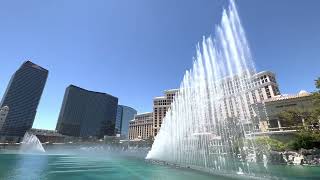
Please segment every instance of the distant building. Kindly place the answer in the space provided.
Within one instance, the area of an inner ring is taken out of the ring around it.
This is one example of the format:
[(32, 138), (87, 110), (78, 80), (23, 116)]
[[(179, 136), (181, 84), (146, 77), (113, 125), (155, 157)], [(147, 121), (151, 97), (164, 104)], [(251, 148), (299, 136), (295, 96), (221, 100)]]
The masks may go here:
[(0, 108), (0, 132), (1, 130), (3, 125), (6, 119), (7, 115), (9, 111), (9, 107), (7, 106), (3, 106), (5, 107)]
[(31, 128), (33, 124), (36, 115), (37, 109), (47, 78), (48, 74), (48, 70), (45, 69), (29, 61), (25, 61), (21, 66), (13, 75), (6, 90), (1, 102), (0, 107), (6, 106), (10, 109), (8, 113), (5, 121), (0, 132), (0, 135), (5, 136), (11, 136), (20, 137), (24, 136), (25, 132)]
[(60, 134), (55, 130), (37, 129), (33, 128), (28, 131), (28, 132), (32, 133), (32, 134), (37, 136), (41, 143), (60, 143), (64, 142), (65, 138), (65, 136), (61, 134)]
[(117, 111), (116, 124), (116, 133), (120, 135), (120, 136), (124, 138), (128, 138), (129, 122), (130, 121), (134, 119), (134, 117), (137, 113), (138, 112), (134, 109), (130, 107), (122, 105), (118, 105)]
[(134, 120), (131, 120), (129, 123), (129, 139), (131, 140), (135, 140), (135, 139), (139, 140), (143, 139), (147, 139), (152, 136), (153, 122), (153, 113), (149, 112), (148, 113), (144, 113), (135, 115)]
[(153, 99), (153, 133), (152, 131), (153, 136), (156, 136), (160, 129), (162, 122), (162, 121), (165, 116), (167, 111), (170, 107), (172, 102), (175, 95), (178, 91), (178, 89), (170, 89), (172, 90), (168, 90), (164, 91), (165, 96), (157, 97)]
[(122, 124), (121, 125), (122, 121), (122, 107), (123, 106), (119, 105), (117, 107), (116, 121), (115, 126), (115, 130), (116, 136), (120, 136), (121, 132), (121, 128)]
[[(291, 128), (286, 126), (286, 122), (284, 122), (278, 117), (279, 113), (288, 110), (300, 110), (305, 112), (309, 112), (315, 108), (313, 101), (314, 100), (312, 94), (305, 91), (300, 91), (298, 94), (294, 95), (280, 95), (270, 99), (264, 101), (266, 110), (268, 116), (268, 120), (266, 125), (267, 127), (267, 131), (278, 131), (287, 130)], [(300, 124), (301, 126), (303, 122), (301, 120)], [(297, 126), (299, 125), (298, 123)]]
[(117, 108), (118, 98), (115, 97), (109, 94), (91, 91), (72, 85), (71, 85), (66, 89), (65, 93), (57, 124), (56, 129), (61, 134), (70, 136), (79, 137), (88, 137), (92, 136), (100, 138), (104, 138), (104, 135), (113, 136), (115, 135), (115, 128)]

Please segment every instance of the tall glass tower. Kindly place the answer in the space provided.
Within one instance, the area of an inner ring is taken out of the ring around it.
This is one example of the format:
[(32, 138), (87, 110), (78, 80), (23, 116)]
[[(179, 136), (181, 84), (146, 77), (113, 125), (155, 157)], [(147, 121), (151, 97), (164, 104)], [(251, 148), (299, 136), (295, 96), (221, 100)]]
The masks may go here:
[(9, 136), (16, 136), (20, 137), (24, 136), (25, 132), (31, 128), (33, 124), (37, 110), (38, 105), (48, 76), (48, 70), (45, 69), (29, 61), (25, 61), (21, 66), (12, 76), (8, 86), (4, 95), (2, 99), (0, 107), (7, 106), (9, 110), (0, 132), (0, 135)]
[(121, 137), (128, 138), (129, 122), (129, 121), (134, 119), (134, 117), (137, 113), (138, 112), (134, 109), (130, 107), (122, 105), (118, 105), (117, 111), (116, 124), (116, 133), (121, 135)]
[(105, 135), (111, 136), (115, 135), (115, 125), (118, 100), (119, 99), (109, 94), (91, 91), (72, 85), (71, 85), (66, 89), (56, 128), (57, 131), (62, 134), (77, 137), (88, 137), (92, 136), (101, 138)]

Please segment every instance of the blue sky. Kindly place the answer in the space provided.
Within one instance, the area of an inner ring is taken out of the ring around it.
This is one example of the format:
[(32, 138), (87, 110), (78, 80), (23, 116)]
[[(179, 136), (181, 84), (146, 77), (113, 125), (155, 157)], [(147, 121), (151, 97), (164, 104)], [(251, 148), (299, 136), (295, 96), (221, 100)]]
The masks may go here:
[[(223, 6), (227, 4), (225, 0), (89, 0), (60, 0), (50, 1), (36, 0), (20, 1), (16, 0), (4, 1), (0, 0), (0, 95), (3, 95), (11, 76), (24, 60), (29, 59), (49, 70), (49, 77), (39, 105), (38, 112), (33, 127), (38, 128), (54, 129), (56, 124), (65, 89), (70, 83), (90, 90), (106, 92), (119, 97), (120, 104), (132, 106), (140, 112), (152, 111), (152, 97), (163, 95), (163, 90), (178, 87), (185, 71), (191, 67), (192, 57), (195, 53), (195, 45), (205, 35), (209, 35), (213, 33), (215, 25), (219, 23)], [(237, 3), (240, 16), (249, 40), (256, 65), (258, 70), (270, 70), (276, 73), (280, 87), (281, 93), (295, 93), (302, 89), (314, 91), (314, 79), (320, 75), (319, 69), (320, 65), (320, 1), (316, 0), (279, 0), (258, 1), (238, 0)]]

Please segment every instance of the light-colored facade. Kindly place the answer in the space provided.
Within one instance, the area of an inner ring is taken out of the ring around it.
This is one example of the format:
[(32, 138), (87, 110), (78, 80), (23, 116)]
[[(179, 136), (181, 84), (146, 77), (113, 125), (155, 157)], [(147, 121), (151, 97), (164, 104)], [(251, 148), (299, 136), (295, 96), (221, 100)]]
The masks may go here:
[[(305, 91), (300, 91), (298, 94), (294, 95), (285, 95), (277, 96), (275, 97), (264, 101), (265, 106), (268, 117), (267, 125), (268, 127), (268, 131), (278, 131), (289, 130), (290, 128), (291, 127), (286, 127), (285, 122), (283, 122), (278, 118), (279, 113), (288, 110), (300, 110), (304, 112), (306, 112), (310, 111), (315, 107), (313, 103), (313, 98), (312, 94)], [(301, 120), (300, 124), (304, 123)]]
[[(220, 82), (219, 87), (223, 93), (223, 98), (222, 105), (223, 109), (220, 110), (223, 115), (222, 119), (223, 118), (230, 118), (241, 117), (244, 128), (247, 133), (252, 133), (252, 131), (261, 131), (263, 128), (263, 124), (262, 120), (266, 119), (265, 115), (265, 109), (263, 105), (263, 101), (280, 95), (280, 93), (275, 74), (269, 71), (263, 71), (252, 75), (250, 77), (242, 76), (227, 77)], [(239, 108), (239, 104), (241, 104), (241, 111)]]
[(245, 89), (245, 94), (249, 100), (250, 104), (261, 103), (265, 100), (268, 99), (273, 98), (279, 95), (280, 95), (279, 87), (277, 83), (275, 74), (273, 72), (269, 71), (262, 71), (253, 75), (249, 78), (245, 77), (240, 77), (236, 76), (232, 78), (229, 77), (221, 81), (220, 87), (222, 90), (226, 99), (230, 99), (231, 96), (233, 96), (239, 92), (243, 93), (243, 89)]
[(9, 111), (9, 107), (7, 106), (3, 106), (5, 107), (0, 108), (0, 132), (1, 130), (3, 125), (5, 121)]
[[(264, 112), (266, 109), (256, 109), (259, 108), (263, 108), (263, 106), (257, 104), (262, 104), (265, 100), (270, 99), (276, 97), (280, 95), (279, 87), (277, 83), (275, 74), (270, 71), (261, 71), (251, 76), (250, 78), (242, 77), (241, 78), (236, 76), (232, 78), (228, 77), (224, 79), (220, 82), (220, 87), (223, 93), (224, 99), (223, 103), (225, 104), (224, 106), (225, 118), (231, 117), (235, 117), (239, 116), (239, 112), (234, 111), (237, 107), (238, 100), (239, 95), (235, 95), (239, 92), (243, 93), (243, 89), (246, 90), (245, 94), (245, 98), (248, 102), (248, 106), (244, 106), (243, 112), (244, 111), (246, 119), (253, 118), (251, 117), (266, 119), (265, 117), (258, 117), (257, 115), (258, 111)], [(179, 90), (180, 89), (172, 89), (164, 92), (164, 96), (154, 98), (153, 103), (153, 136), (156, 136), (160, 129), (163, 119), (165, 116), (173, 101), (174, 97)], [(263, 129), (266, 122), (262, 122), (258, 123), (258, 120), (253, 120), (256, 122), (253, 124), (249, 121), (247, 122), (250, 127), (254, 126), (254, 131), (259, 131)]]
[(276, 96), (280, 95), (279, 87), (277, 81), (276, 82), (276, 77), (274, 73), (270, 71), (261, 71), (263, 72), (256, 73), (253, 77), (254, 81), (253, 82), (256, 87), (257, 85), (257, 88), (253, 91), (252, 92), (252, 96), (253, 94), (257, 97), (253, 97), (251, 102), (255, 103), (256, 102), (261, 102), (264, 100), (276, 97)]
[(178, 91), (178, 89), (170, 89), (172, 90), (168, 90), (164, 91), (164, 96), (154, 98), (153, 101), (153, 131), (152, 133), (154, 137), (156, 136), (160, 129), (163, 119), (165, 116), (167, 111), (170, 107), (172, 102), (173, 102), (174, 97)]
[(144, 113), (135, 115), (134, 120), (131, 120), (129, 123), (129, 140), (135, 140), (148, 139), (151, 135), (152, 137), (153, 123), (153, 113), (151, 112), (147, 112), (149, 113)]

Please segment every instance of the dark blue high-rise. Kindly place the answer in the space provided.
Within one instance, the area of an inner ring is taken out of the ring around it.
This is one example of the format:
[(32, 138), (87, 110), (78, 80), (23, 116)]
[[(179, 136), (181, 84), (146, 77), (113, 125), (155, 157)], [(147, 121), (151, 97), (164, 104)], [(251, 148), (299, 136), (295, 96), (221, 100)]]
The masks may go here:
[(22, 137), (27, 130), (31, 129), (36, 115), (37, 109), (48, 75), (48, 70), (45, 69), (35, 64), (30, 61), (25, 61), (17, 71), (12, 76), (8, 86), (4, 95), (2, 99), (0, 107), (9, 106), (9, 111), (2, 128), (0, 132), (0, 135), (7, 136), (13, 136)]
[(66, 89), (63, 101), (56, 129), (59, 133), (70, 136), (79, 137), (97, 137), (101, 138), (105, 135), (111, 136), (115, 135), (115, 125), (117, 108), (118, 102), (118, 98), (108, 94), (104, 93), (91, 91), (72, 85), (71, 85)]

